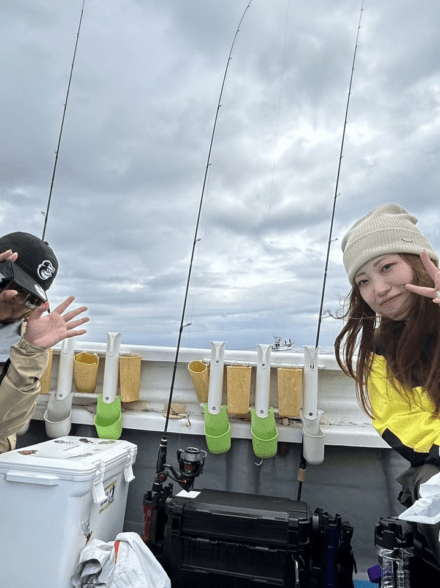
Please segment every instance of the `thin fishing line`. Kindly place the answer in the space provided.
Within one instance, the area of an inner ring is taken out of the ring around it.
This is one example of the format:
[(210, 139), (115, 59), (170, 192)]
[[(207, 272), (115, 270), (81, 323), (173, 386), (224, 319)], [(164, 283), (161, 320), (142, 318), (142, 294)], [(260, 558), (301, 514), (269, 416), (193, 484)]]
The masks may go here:
[(232, 58), (232, 54), (238, 34), (240, 31), (240, 27), (247, 12), (253, 0), (250, 0), (242, 15), (233, 39), (228, 58), (223, 78), (213, 126), (202, 188), (193, 242), (184, 299), (177, 344), (169, 396), (164, 432), (165, 434), (168, 428), (169, 418), (177, 368), (183, 329), (190, 325), (185, 325), (185, 318), (187, 301), (196, 246), (198, 241), (198, 235), (203, 203), (209, 168), (211, 164), (211, 156), (216, 129), (218, 117), (221, 106), (221, 101), (224, 89), (230, 62)]
[[(197, 270), (201, 261), (200, 256), (200, 248), (196, 248), (193, 266), (192, 280), (188, 296), (190, 300), (190, 306), (189, 311), (186, 315), (187, 317), (189, 313), (189, 319), (188, 327), (192, 325), (195, 312), (196, 297), (195, 293), (198, 289), (199, 279), (200, 275)], [(198, 242), (203, 241), (205, 229), (204, 226), (204, 221), (206, 214), (206, 206), (202, 210), (199, 228), (198, 238)], [(191, 348), (192, 334), (192, 329), (188, 329), (189, 333), (186, 337), (187, 346)], [(209, 188), (209, 175), (205, 187), (205, 193)]]
[(66, 112), (70, 89), (78, 43), (84, 10), (85, 0), (83, 1), (76, 40), (68, 84), (66, 96), (62, 118), (60, 130), (57, 147), (55, 154), (55, 159), (50, 188), (47, 206), (46, 213), (43, 213), (45, 218), (43, 230), (42, 239), (44, 242), (47, 225), (52, 196), (52, 195), (58, 160), (59, 153), (63, 130)]
[(331, 247), (333, 230), (337, 199), (339, 195), (338, 192), (343, 153), (345, 138), (347, 123), (347, 119), (350, 101), (353, 78), (360, 31), (364, 4), (364, 0), (362, 0), (354, 52), (346, 106), (342, 137), (340, 151), (334, 195), (329, 233), (326, 258), (323, 281), (320, 304), (317, 333), (315, 345), (315, 349), (318, 348), (319, 342), (322, 319), (322, 315), (325, 293), (327, 276), (328, 270), (329, 258)]
[[(322, 319), (322, 314), (328, 269), (329, 258), (331, 246), (334, 221), (335, 216), (340, 174), (343, 154), (348, 114), (356, 57), (360, 30), (363, 12), (364, 0), (362, 0), (354, 51), (349, 85), (346, 106), (338, 166), (330, 225), (326, 259), (324, 272), (319, 314), (317, 333), (315, 345), (316, 350), (319, 344), (320, 331)], [(304, 480), (307, 463), (304, 457), (304, 442), (302, 439), (301, 450), (301, 455), (298, 476), (298, 489), (297, 500), (301, 501), (302, 485)]]

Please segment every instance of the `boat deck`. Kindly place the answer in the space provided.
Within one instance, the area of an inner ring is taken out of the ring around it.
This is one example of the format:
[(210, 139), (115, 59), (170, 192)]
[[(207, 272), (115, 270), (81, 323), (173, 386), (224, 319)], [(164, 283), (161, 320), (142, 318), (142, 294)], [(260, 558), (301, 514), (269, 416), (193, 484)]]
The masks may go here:
[[(307, 502), (312, 510), (322, 508), (332, 515), (339, 514), (354, 527), (353, 547), (358, 569), (357, 580), (368, 580), (367, 569), (377, 563), (374, 542), (374, 528), (380, 517), (395, 516), (403, 510), (397, 501), (399, 487), (392, 477), (406, 467), (406, 462), (389, 449), (373, 429), (369, 420), (358, 408), (353, 382), (340, 371), (332, 355), (318, 357), (318, 384), (317, 409), (323, 412), (320, 424), (324, 437), (324, 458), (322, 463), (308, 466), (301, 499)], [(301, 450), (302, 418), (275, 417), (279, 434), (276, 456), (262, 460), (254, 455), (249, 417), (230, 416), (232, 442), (229, 452), (215, 455), (209, 452), (204, 433), (203, 412), (188, 371), (188, 364), (196, 359), (210, 363), (210, 349), (181, 349), (177, 366), (173, 402), (180, 404), (179, 412), (170, 418), (167, 433), (169, 463), (178, 464), (175, 457), (178, 449), (193, 446), (208, 452), (203, 473), (196, 481), (196, 488), (211, 488), (239, 492), (296, 498), (298, 489), (297, 476)], [(141, 380), (138, 400), (123, 404), (123, 438), (139, 446), (134, 472), (136, 477), (130, 486), (124, 530), (142, 533), (142, 500), (144, 492), (151, 489), (159, 445), (165, 426), (164, 408), (168, 401), (175, 355), (175, 348), (121, 345), (120, 354), (141, 354)], [(105, 368), (106, 344), (75, 341), (75, 354), (85, 350), (97, 353), (100, 358), (96, 389), (92, 394), (78, 393), (72, 380), (71, 435), (96, 437), (94, 423), (97, 395), (102, 392)], [(54, 348), (49, 394), (40, 394), (33, 420), (28, 431), (18, 439), (20, 448), (46, 439), (44, 416), (51, 394), (56, 394), (62, 348)], [(270, 404), (277, 412), (277, 367), (304, 367), (305, 355), (288, 352), (278, 352), (271, 355)], [(225, 365), (249, 365), (256, 371), (257, 352), (225, 350)], [(250, 404), (255, 403), (255, 378), (253, 374)], [(227, 391), (225, 383), (223, 401), (227, 402)], [(302, 406), (306, 402), (303, 389)]]

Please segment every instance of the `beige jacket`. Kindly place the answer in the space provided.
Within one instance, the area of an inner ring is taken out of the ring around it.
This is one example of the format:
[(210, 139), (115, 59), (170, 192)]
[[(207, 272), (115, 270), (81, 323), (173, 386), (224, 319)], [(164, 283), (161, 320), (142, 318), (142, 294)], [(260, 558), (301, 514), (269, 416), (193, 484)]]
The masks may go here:
[(21, 338), (19, 342), (10, 348), (10, 358), (11, 362), (0, 386), (0, 438), (11, 436), (22, 429), (31, 418), (34, 412), (37, 398), (40, 390), (40, 379), (46, 369), (48, 361), (48, 350), (36, 346)]
[(8, 452), (15, 449), (16, 447), (17, 437), (15, 434), (7, 437), (0, 438), (0, 454)]

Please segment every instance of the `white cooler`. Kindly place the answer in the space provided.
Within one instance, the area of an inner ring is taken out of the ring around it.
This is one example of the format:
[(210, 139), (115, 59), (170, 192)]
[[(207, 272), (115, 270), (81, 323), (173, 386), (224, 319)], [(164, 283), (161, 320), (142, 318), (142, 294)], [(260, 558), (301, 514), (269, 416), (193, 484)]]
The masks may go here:
[(136, 458), (137, 446), (126, 441), (71, 437), (62, 437), (0, 455), (0, 588), (71, 588), (70, 578), (74, 571), (81, 551), (92, 538), (112, 542), (123, 529), (129, 482), (133, 479), (132, 465)]

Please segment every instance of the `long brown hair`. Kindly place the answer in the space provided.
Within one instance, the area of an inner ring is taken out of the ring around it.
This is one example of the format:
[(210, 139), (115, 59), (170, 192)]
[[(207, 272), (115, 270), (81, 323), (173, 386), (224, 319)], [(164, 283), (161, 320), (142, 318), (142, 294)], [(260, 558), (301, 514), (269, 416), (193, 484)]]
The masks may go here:
[[(346, 321), (335, 342), (335, 353), (338, 364), (345, 373), (356, 380), (358, 400), (362, 408), (370, 417), (374, 416), (368, 393), (367, 383), (377, 345), (380, 344), (387, 363), (388, 378), (397, 391), (411, 403), (410, 389), (416, 386), (422, 386), (432, 401), (435, 408), (435, 415), (440, 415), (440, 307), (429, 298), (414, 294), (409, 297), (409, 310), (404, 320), (398, 323), (390, 319), (380, 318), (362, 299), (358, 286), (355, 284), (348, 296), (339, 317)], [(419, 286), (433, 287), (433, 281), (417, 255), (400, 253), (400, 256), (412, 267), (414, 276), (412, 283)], [(409, 392), (405, 395), (401, 388), (396, 388), (396, 383), (403, 385)], [(358, 357), (356, 368), (353, 364), (356, 352)]]

